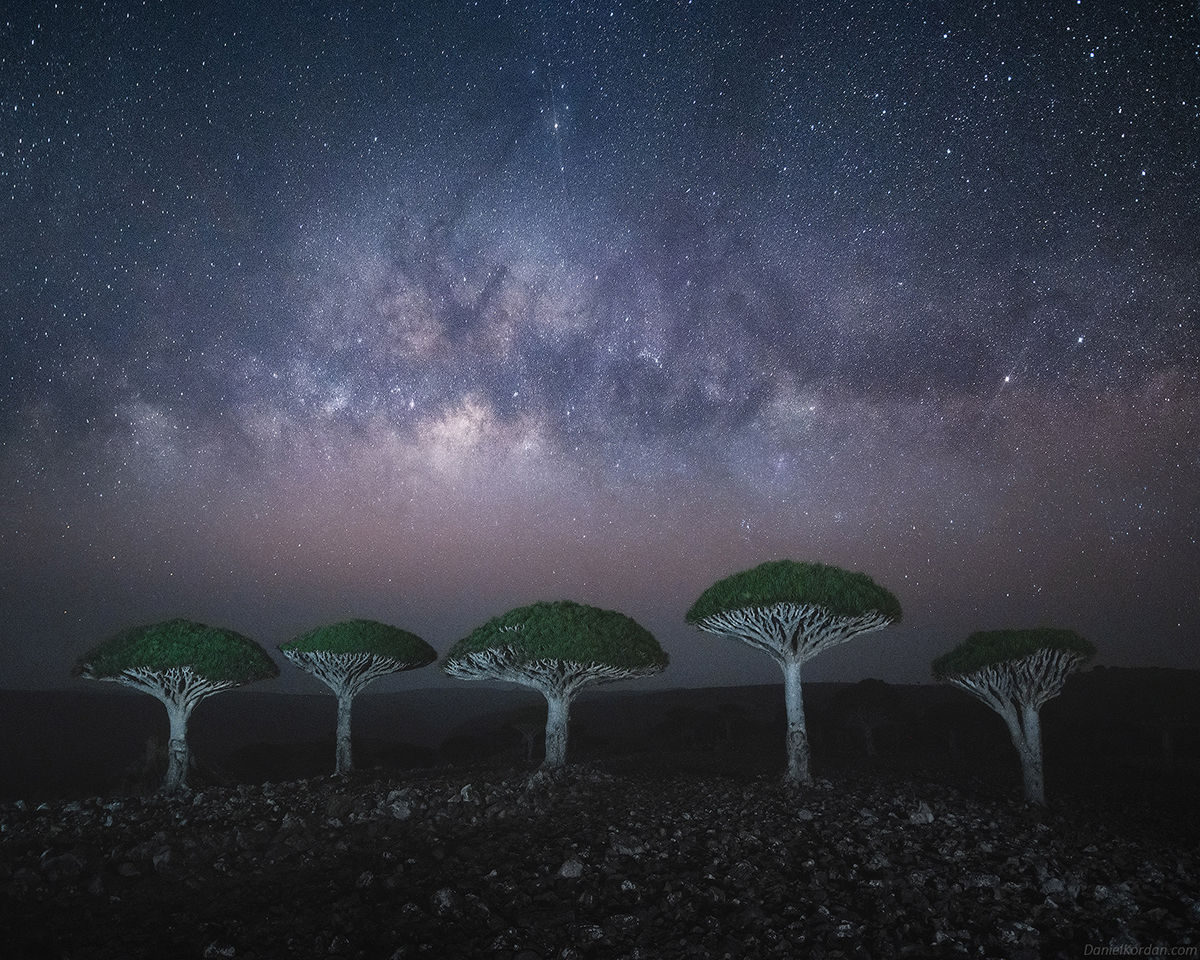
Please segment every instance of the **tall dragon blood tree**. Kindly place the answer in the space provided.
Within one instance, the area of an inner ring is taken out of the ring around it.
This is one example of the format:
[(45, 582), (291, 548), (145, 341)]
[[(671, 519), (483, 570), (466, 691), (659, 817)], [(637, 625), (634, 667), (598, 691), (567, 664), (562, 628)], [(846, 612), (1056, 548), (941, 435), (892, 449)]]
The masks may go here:
[(824, 564), (781, 560), (768, 562), (718, 581), (702, 593), (685, 617), (685, 621), (706, 632), (736, 640), (770, 655), (782, 668), (787, 718), (786, 748), (788, 763), (786, 780), (799, 784), (811, 784), (810, 749), (802, 706), (801, 665), (824, 650), (863, 634), (901, 621), (901, 604), (891, 592), (875, 583), (868, 575)]
[(556, 601), (515, 608), (487, 622), (453, 645), (442, 665), (450, 676), (465, 680), (491, 679), (517, 683), (540, 691), (548, 702), (543, 769), (561, 768), (567, 758), (569, 706), (576, 693), (587, 684), (646, 677), (665, 670), (669, 658), (651, 634), (631, 618), (620, 613), (567, 601)]
[(963, 643), (933, 662), (932, 671), (935, 679), (949, 682), (975, 696), (998, 713), (1004, 720), (1021, 761), (1026, 799), (1033, 803), (1044, 806), (1045, 799), (1040, 721), (1040, 709), (1046, 702), (1059, 694), (1069, 674), (1078, 669), (1095, 655), (1095, 646), (1074, 631), (1061, 629), (1040, 629), (982, 631), (971, 634)]
[(71, 674), (88, 679), (115, 682), (143, 691), (159, 699), (167, 709), (169, 721), (168, 765), (162, 791), (169, 794), (185, 789), (190, 758), (186, 736), (188, 720), (196, 705), (209, 696), (241, 685), (278, 676), (279, 667), (258, 643), (236, 632), (177, 618), (167, 622), (129, 629), (100, 644), (78, 660)]
[(336, 776), (344, 775), (352, 769), (351, 709), (353, 700), (369, 683), (383, 676), (426, 666), (437, 659), (436, 651), (420, 637), (401, 629), (371, 620), (356, 619), (317, 628), (279, 646), (280, 652), (292, 662), (327, 685), (337, 698)]

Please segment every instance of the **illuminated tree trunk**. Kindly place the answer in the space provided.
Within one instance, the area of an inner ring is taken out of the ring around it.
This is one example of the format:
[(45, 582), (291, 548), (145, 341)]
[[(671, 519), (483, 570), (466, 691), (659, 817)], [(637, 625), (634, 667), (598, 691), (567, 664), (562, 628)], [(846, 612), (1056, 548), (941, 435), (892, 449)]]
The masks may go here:
[(545, 691), (548, 707), (545, 741), (545, 758), (542, 766), (548, 768), (560, 767), (565, 763), (568, 741), (570, 694), (562, 691)]
[(1003, 718), (1021, 763), (1025, 796), (1028, 802), (1045, 806), (1044, 772), (1038, 708), (1028, 703), (1002, 702), (990, 704)]
[(545, 725), (540, 723), (536, 724), (519, 722), (513, 725), (521, 737), (524, 762), (531, 765), (534, 758), (537, 737), (539, 733), (544, 737)]
[(162, 789), (167, 793), (174, 793), (185, 787), (190, 758), (186, 734), (187, 723), (191, 713), (192, 705), (164, 697), (162, 701), (167, 709), (169, 721), (169, 736), (167, 752), (168, 766)]
[(1039, 713), (1036, 708), (1026, 704), (1021, 707), (1021, 721), (1019, 731), (1015, 725), (1009, 725), (1021, 760), (1026, 798), (1033, 803), (1045, 806), (1045, 797), (1042, 750)]
[(1174, 763), (1174, 745), (1173, 732), (1171, 723), (1167, 721), (1162, 721), (1159, 730), (1162, 765), (1164, 770), (1169, 770), (1173, 769)]
[(1021, 762), (1026, 800), (1045, 806), (1045, 798), (1039, 715), (1036, 708), (1028, 704), (1010, 704), (1003, 704), (1003, 709), (998, 710), (1005, 722)]
[(787, 723), (786, 738), (787, 767), (786, 780), (798, 784), (811, 785), (812, 779), (810, 768), (810, 747), (807, 735), (802, 696), (801, 671), (802, 662), (797, 659), (784, 658), (780, 661), (783, 673)]
[(866, 755), (872, 759), (878, 756), (877, 750), (874, 739), (874, 725), (868, 717), (859, 717), (860, 729), (863, 735)]
[(351, 729), (351, 708), (354, 695), (354, 691), (344, 687), (336, 690), (338, 703), (337, 715), (336, 769), (334, 774), (338, 776), (344, 775), (353, 769)]

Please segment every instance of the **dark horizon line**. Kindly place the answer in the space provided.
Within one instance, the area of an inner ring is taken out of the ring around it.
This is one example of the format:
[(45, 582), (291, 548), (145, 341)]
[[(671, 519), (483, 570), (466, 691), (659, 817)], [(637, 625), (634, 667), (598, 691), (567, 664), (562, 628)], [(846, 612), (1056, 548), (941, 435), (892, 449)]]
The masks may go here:
[[(592, 685), (581, 689), (579, 696), (611, 693), (617, 695), (647, 695), (669, 691), (736, 690), (757, 687), (777, 687), (783, 684), (782, 678), (776, 681), (696, 685), (658, 685), (647, 688), (643, 685), (628, 687), (621, 685), (632, 681)], [(115, 681), (81, 681), (76, 684), (57, 687), (0, 687), (0, 696), (12, 694), (61, 694), (68, 693), (90, 695), (144, 697), (146, 693)], [(527, 689), (506, 681), (487, 680), (477, 681), (406, 687), (402, 690), (366, 690), (354, 698), (403, 695), (431, 691), (460, 690), (464, 692), (473, 689), (508, 690), (516, 693)], [(264, 695), (328, 697), (333, 695), (326, 690), (284, 690), (260, 687), (256, 682), (222, 691), (218, 694), (260, 694)], [(1085, 674), (1095, 671), (1167, 671), (1200, 674), (1200, 668), (1156, 665), (1127, 666), (1096, 664), (1076, 673)], [(952, 689), (952, 684), (931, 679), (923, 682), (902, 682), (882, 681), (895, 688), (918, 688), (933, 687)], [(867, 676), (852, 680), (804, 680), (804, 686), (850, 686), (866, 680), (881, 680), (877, 677)], [(536, 691), (528, 690), (530, 696), (542, 696)]]

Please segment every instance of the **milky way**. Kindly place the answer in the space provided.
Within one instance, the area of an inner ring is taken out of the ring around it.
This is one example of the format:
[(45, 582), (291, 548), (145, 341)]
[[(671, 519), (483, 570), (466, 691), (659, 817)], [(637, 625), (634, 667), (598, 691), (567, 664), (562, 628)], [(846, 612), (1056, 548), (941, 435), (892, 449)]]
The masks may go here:
[(366, 615), (417, 631), (442, 651), (482, 619), (516, 604), (562, 597), (621, 609), (651, 628), (674, 658), (664, 685), (774, 681), (772, 664), (688, 630), (682, 613), (713, 579), (781, 555), (863, 569), (900, 596), (905, 623), (814, 660), (811, 678), (926, 681), (930, 661), (975, 629), (1046, 624), (1078, 629), (1098, 644), (1101, 663), (1200, 666), (1200, 445), (1200, 54), (1196, 8), (1182, 4), (1014, 3), (483, 3), (354, 4), (20, 5), (0, 22), (0, 450), (3, 685), (59, 685), (82, 649), (126, 625), (182, 614), (236, 628), (271, 646), (321, 622)]

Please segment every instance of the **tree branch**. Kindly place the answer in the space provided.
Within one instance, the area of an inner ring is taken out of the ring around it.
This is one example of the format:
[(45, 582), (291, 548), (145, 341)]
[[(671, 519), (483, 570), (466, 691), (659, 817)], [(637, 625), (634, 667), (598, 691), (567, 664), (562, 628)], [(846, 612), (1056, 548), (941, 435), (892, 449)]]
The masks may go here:
[(696, 626), (706, 632), (736, 640), (767, 653), (780, 662), (789, 661), (804, 662), (827, 648), (844, 642), (860, 634), (880, 629), (892, 623), (888, 617), (876, 611), (852, 617), (836, 616), (823, 606), (785, 602), (762, 607), (749, 607), (712, 614), (699, 621)]
[(166, 704), (172, 704), (188, 712), (199, 702), (209, 695), (238, 686), (234, 681), (214, 681), (201, 676), (187, 666), (156, 670), (144, 667), (128, 668), (115, 675), (98, 675), (90, 671), (84, 671), (82, 675), (86, 678), (120, 683), (150, 694)]
[(447, 663), (444, 669), (451, 676), (465, 680), (491, 679), (512, 682), (536, 689), (548, 695), (571, 695), (579, 688), (589, 683), (601, 683), (652, 676), (659, 671), (654, 668), (628, 668), (599, 663), (587, 663), (556, 659), (526, 660), (521, 652), (512, 647), (495, 647), (482, 651), (469, 653)]
[(1046, 702), (1060, 693), (1068, 675), (1082, 663), (1084, 658), (1075, 652), (1061, 649), (1043, 648), (1028, 656), (996, 664), (965, 674), (948, 675), (945, 679), (975, 696), (1003, 715), (1019, 707), (1029, 707), (1037, 711)]
[(373, 653), (339, 653), (327, 651), (299, 651), (281, 648), (282, 653), (292, 662), (324, 683), (337, 693), (345, 692), (355, 696), (372, 681), (384, 676), (422, 666), (425, 661), (403, 661)]

